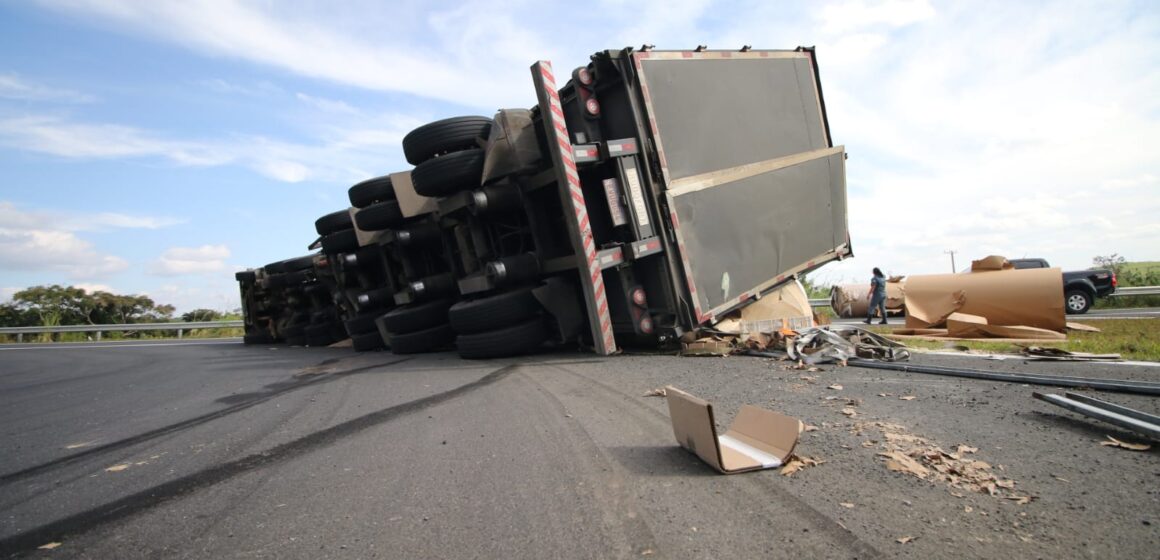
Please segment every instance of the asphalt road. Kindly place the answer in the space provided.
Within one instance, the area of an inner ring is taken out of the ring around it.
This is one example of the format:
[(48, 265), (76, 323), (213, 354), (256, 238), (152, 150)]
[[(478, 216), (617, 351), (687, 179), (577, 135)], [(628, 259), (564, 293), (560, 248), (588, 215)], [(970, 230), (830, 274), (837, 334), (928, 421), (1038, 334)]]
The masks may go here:
[[(410, 357), (336, 349), (252, 347), (222, 342), (0, 347), (0, 555), (77, 558), (754, 558), (939, 558), (1153, 558), (1160, 545), (1160, 454), (1100, 446), (1106, 435), (1135, 442), (1140, 438), (1031, 399), (1029, 386), (832, 366), (814, 372), (786, 369), (787, 363), (751, 357), (695, 358), (655, 355), (548, 354), (513, 360), (467, 362), (447, 353)], [(675, 445), (664, 399), (642, 395), (670, 383), (714, 402), (719, 424), (726, 424), (741, 404), (756, 404), (798, 417), (819, 429), (803, 433), (796, 452), (825, 462), (787, 477), (774, 470), (723, 477)], [(950, 450), (963, 443), (979, 448), (973, 456), (1015, 481), (1015, 489), (992, 497), (886, 470), (873, 422), (888, 422)], [(1160, 368), (1128, 365), (1051, 364), (918, 355), (916, 363), (1152, 380), (1160, 378)], [(1108, 394), (1107, 399), (1154, 413), (1160, 412), (1156, 398)], [(1025, 505), (1005, 498), (1013, 492), (1035, 498)]]

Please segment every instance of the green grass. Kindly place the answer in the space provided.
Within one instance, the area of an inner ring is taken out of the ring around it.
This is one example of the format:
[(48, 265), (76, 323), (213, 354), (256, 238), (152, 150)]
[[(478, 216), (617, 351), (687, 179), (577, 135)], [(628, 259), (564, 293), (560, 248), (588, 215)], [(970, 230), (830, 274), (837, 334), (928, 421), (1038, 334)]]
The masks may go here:
[[(1079, 322), (1101, 329), (1099, 333), (1069, 331), (1067, 341), (1044, 341), (1025, 345), (1049, 346), (1075, 352), (1098, 353), (1119, 353), (1125, 360), (1146, 361), (1160, 361), (1160, 319), (1126, 319), (1120, 320), (1080, 319)], [(904, 343), (912, 347), (939, 350), (963, 347), (972, 350), (1000, 353), (1019, 353), (1020, 347), (1014, 344), (981, 340), (975, 341), (952, 340), (944, 341), (905, 339)], [(874, 327), (874, 331), (885, 334), (891, 333), (892, 327)]]
[(1123, 274), (1134, 273), (1142, 275), (1146, 275), (1150, 273), (1160, 273), (1160, 261), (1142, 261), (1138, 262), (1130, 262), (1126, 263), (1121, 266), (1121, 273)]

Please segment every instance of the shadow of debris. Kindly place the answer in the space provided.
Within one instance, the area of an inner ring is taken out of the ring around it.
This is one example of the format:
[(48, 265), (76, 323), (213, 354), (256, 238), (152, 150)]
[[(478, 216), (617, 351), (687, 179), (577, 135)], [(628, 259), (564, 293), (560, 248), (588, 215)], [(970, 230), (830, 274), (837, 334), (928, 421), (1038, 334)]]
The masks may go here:
[(697, 456), (674, 444), (670, 446), (617, 446), (608, 448), (610, 455), (625, 468), (634, 474), (644, 476), (721, 476), (718, 472), (704, 462)]
[(250, 471), (282, 463), (316, 449), (327, 446), (368, 429), (457, 398), (501, 380), (513, 372), (519, 366), (509, 365), (493, 371), (475, 381), (450, 390), (369, 413), (260, 452), (202, 470), (146, 489), (125, 497), (41, 526), (7, 538), (0, 540), (0, 558), (32, 552), (43, 543), (63, 541), (66, 536), (84, 533), (100, 526), (126, 518), (170, 500), (176, 499)]

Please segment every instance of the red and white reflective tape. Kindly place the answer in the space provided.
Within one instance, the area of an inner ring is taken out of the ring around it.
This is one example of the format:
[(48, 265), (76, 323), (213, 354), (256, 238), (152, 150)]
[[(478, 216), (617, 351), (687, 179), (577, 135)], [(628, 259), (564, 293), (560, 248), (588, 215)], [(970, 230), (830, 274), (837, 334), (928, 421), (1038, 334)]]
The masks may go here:
[(599, 336), (603, 343), (603, 350), (607, 353), (613, 353), (616, 348), (601, 267), (597, 259), (597, 254), (579, 176), (573, 154), (573, 148), (566, 125), (551, 65), (548, 61), (538, 61), (536, 66), (541, 75), (543, 87), (549, 103), (548, 111), (545, 115), (551, 124), (549, 144), (556, 143), (567, 182), (571, 203), (579, 229), (584, 259), (587, 265), (588, 276), (584, 281), (591, 283), (594, 304), (599, 328)]

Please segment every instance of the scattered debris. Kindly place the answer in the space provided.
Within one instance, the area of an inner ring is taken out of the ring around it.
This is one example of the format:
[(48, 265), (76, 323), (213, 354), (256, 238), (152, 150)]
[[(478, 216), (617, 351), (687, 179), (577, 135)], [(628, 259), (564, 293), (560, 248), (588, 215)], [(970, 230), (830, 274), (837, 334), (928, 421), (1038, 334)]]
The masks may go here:
[(780, 467), (791, 456), (802, 429), (802, 422), (798, 419), (750, 405), (743, 405), (724, 434), (718, 436), (711, 403), (671, 386), (666, 386), (665, 391), (674, 435), (678, 443), (723, 474), (728, 474)]
[(806, 468), (824, 464), (825, 461), (805, 456), (793, 455), (780, 470), (780, 474), (784, 476), (791, 476), (795, 473)]
[(834, 384), (827, 387), (828, 389), (840, 391), (844, 389), (843, 385), (838, 384)]
[(901, 544), (906, 544), (916, 539), (916, 537), (909, 536), (906, 536), (896, 539), (896, 541)]
[(65, 445), (65, 449), (71, 450), (90, 446), (94, 444), (98, 440), (94, 440), (86, 442)]
[(868, 331), (850, 325), (838, 326), (831, 326), (816, 327), (803, 330), (787, 344), (786, 350), (791, 359), (804, 361), (809, 364), (834, 363), (845, 365), (848, 359), (857, 358), (887, 361), (904, 361), (909, 359), (911, 353), (904, 345)]
[(1138, 434), (1160, 441), (1160, 416), (1154, 415), (1080, 394), (1068, 392), (1064, 395), (1035, 393), (1032, 397), (1092, 418), (1130, 430)]
[(841, 410), (841, 414), (850, 417), (857, 417), (857, 412), (854, 408), (850, 407), (846, 407)]
[(37, 549), (42, 550), (52, 550), (62, 546), (62, 542), (51, 542), (37, 547)]
[(852, 509), (855, 508), (855, 504), (847, 502), (842, 502), (838, 504), (843, 507), (848, 509)]
[(819, 427), (813, 425), (803, 424), (803, 428), (802, 431), (805, 432), (810, 432), (817, 431)]
[(107, 472), (119, 472), (127, 469), (132, 465), (129, 463), (124, 463), (109, 467), (104, 470)]
[(1151, 445), (1147, 444), (1140, 444), (1127, 442), (1119, 440), (1111, 436), (1105, 436), (1108, 441), (1101, 441), (1100, 445), (1104, 446), (1121, 448), (1136, 451), (1146, 451), (1151, 449)]
[(666, 393), (664, 388), (657, 388), (652, 390), (651, 390), (642, 395), (644, 397), (665, 397)]
[(896, 363), (887, 363), (873, 360), (853, 359), (858, 367), (873, 369), (909, 372), (1028, 384), (1068, 387), (1081, 387), (1114, 392), (1154, 395), (1160, 395), (1160, 383), (1156, 382), (1048, 375), (1027, 373), (1006, 373), (989, 370)]
[(1065, 326), (1069, 330), (1073, 330), (1087, 332), (1102, 332), (1102, 330), (1096, 327), (1081, 323), (1075, 322), (1067, 322)]
[(1122, 361), (1121, 354), (1098, 354), (1079, 352), (1072, 352), (1052, 347), (1024, 346), (1020, 351), (1022, 355), (1026, 356), (1033, 361)]
[(733, 352), (732, 342), (721, 337), (709, 337), (696, 340), (692, 342), (682, 344), (681, 356), (727, 356)]
[(899, 400), (908, 401), (915, 400), (917, 397), (913, 395), (904, 395), (906, 396), (901, 396), (900, 395)]

